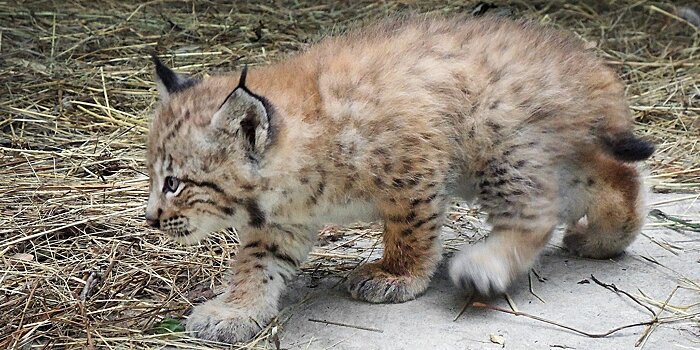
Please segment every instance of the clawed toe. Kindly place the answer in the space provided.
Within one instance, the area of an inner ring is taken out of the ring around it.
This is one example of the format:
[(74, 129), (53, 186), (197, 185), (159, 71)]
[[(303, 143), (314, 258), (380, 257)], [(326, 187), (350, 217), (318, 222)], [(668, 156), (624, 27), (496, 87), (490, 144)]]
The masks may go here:
[(223, 301), (223, 296), (197, 306), (192, 311), (185, 323), (186, 330), (194, 336), (198, 338), (228, 343), (233, 343), (250, 340), (273, 318), (275, 313), (270, 310), (267, 311), (260, 309), (243, 308)]
[(414, 299), (427, 288), (429, 278), (422, 278), (411, 276), (400, 276), (392, 274), (386, 271), (379, 265), (375, 263), (371, 263), (362, 266), (352, 272), (347, 281), (347, 288), (353, 298), (374, 303), (399, 303)]

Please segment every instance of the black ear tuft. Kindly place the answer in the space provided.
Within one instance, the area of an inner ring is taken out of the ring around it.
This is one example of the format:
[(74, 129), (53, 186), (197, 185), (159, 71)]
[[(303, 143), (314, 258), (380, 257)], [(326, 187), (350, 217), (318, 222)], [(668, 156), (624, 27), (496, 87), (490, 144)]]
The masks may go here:
[(199, 80), (182, 75), (176, 73), (162, 63), (156, 54), (152, 52), (151, 57), (155, 67), (156, 77), (158, 88), (162, 97), (166, 97), (172, 94), (188, 88), (196, 84)]
[(177, 82), (178, 78), (175, 72), (163, 64), (155, 53), (151, 53), (151, 57), (155, 66), (156, 75), (157, 77), (169, 93), (177, 92)]
[(273, 132), (272, 132), (270, 120), (273, 109), (269, 102), (263, 97), (252, 92), (245, 86), (247, 74), (247, 66), (245, 66), (241, 72), (238, 86), (231, 91), (212, 118), (211, 125), (218, 130), (223, 130), (230, 135), (235, 135), (239, 137), (245, 149), (249, 152), (249, 156), (253, 159), (259, 159), (263, 154), (265, 149), (272, 140)]
[(246, 82), (248, 68), (247, 65), (244, 65), (243, 69), (242, 69), (240, 77), (239, 82), (236, 88), (245, 88), (245, 80)]

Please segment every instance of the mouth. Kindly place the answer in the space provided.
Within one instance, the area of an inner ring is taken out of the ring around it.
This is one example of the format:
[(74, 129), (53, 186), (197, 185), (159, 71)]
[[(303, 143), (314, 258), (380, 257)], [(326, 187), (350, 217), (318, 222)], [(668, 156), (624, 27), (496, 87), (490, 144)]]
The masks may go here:
[(198, 243), (207, 237), (209, 235), (196, 232), (192, 231), (188, 229), (180, 229), (178, 230), (171, 230), (165, 231), (169, 238), (179, 244), (184, 245), (193, 245)]
[(173, 238), (183, 238), (191, 235), (192, 233), (190, 230), (186, 229), (176, 229), (172, 230), (169, 230), (165, 231), (167, 234)]

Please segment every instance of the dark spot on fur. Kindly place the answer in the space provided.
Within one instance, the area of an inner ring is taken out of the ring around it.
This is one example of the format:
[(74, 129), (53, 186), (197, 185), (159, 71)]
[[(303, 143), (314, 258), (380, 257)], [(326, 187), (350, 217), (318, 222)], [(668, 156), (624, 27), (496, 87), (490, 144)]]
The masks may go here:
[(387, 156), (388, 156), (389, 152), (386, 150), (382, 148), (377, 148), (373, 150), (372, 149), (372, 153), (376, 155)]
[(401, 231), (401, 235), (404, 236), (408, 236), (412, 234), (413, 233), (413, 229), (411, 228), (406, 228)]
[(263, 251), (259, 251), (261, 252), (257, 252), (252, 255), (259, 259), (260, 259), (264, 258), (267, 254), (267, 252)]
[(257, 269), (262, 269), (265, 267), (261, 264), (256, 264), (253, 266)]
[(324, 193), (325, 189), (325, 182), (320, 182), (316, 190), (316, 195), (314, 196), (320, 196)]
[(261, 242), (258, 240), (254, 241), (253, 241), (247, 244), (243, 247), (244, 249), (248, 248), (252, 248), (260, 246)]
[(430, 216), (429, 217), (415, 222), (413, 226), (414, 228), (418, 228), (425, 224), (426, 223), (436, 219), (437, 217), (438, 219), (439, 214), (435, 213)]
[(494, 175), (499, 176), (505, 175), (507, 172), (507, 170), (503, 168), (497, 167), (499, 168), (496, 168), (492, 169)]
[(269, 245), (265, 248), (270, 252), (273, 253), (273, 254), (277, 252), (279, 248), (277, 244), (273, 243)]
[(593, 178), (589, 177), (587, 180), (587, 186), (593, 186), (595, 184), (595, 180)]
[(239, 186), (245, 191), (251, 191), (255, 189), (255, 185), (249, 184), (243, 184)]
[(297, 267), (299, 263), (294, 259), (288, 255), (283, 253), (277, 253), (273, 256), (277, 259), (285, 262), (293, 266), (293, 267)]
[(394, 178), (392, 182), (392, 185), (397, 188), (401, 188), (405, 186), (404, 180), (398, 178)]
[(225, 207), (219, 206), (216, 208), (218, 208), (225, 214), (229, 216), (231, 216), (235, 213), (235, 209), (231, 207)]
[(410, 204), (411, 204), (412, 207), (414, 207), (422, 203), (429, 203), (433, 201), (437, 196), (437, 193), (434, 193), (425, 198), (421, 199), (413, 199)]
[[(496, 133), (500, 131), (502, 128), (502, 126), (492, 121), (487, 121), (486, 124), (492, 131)], [(499, 101), (495, 101), (494, 103), (498, 102)], [(489, 107), (492, 109), (494, 108)], [(493, 106), (493, 103), (492, 104)]]
[(262, 227), (265, 223), (266, 219), (265, 213), (261, 210), (257, 201), (251, 199), (245, 202), (245, 208), (248, 213), (249, 217), (249, 225), (258, 228)]

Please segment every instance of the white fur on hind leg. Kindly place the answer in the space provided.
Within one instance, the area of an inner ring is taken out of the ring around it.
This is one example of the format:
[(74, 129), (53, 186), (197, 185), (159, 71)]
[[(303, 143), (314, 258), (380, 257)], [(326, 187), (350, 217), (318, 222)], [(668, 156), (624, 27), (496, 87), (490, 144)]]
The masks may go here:
[[(505, 292), (520, 270), (521, 260), (515, 247), (511, 247), (508, 242), (503, 242), (502, 237), (487, 237), (486, 240), (470, 246), (466, 246), (454, 256), (450, 263), (449, 274), (454, 284), (468, 291), (474, 290), (483, 295), (491, 295)], [(532, 262), (521, 262), (527, 264)]]

